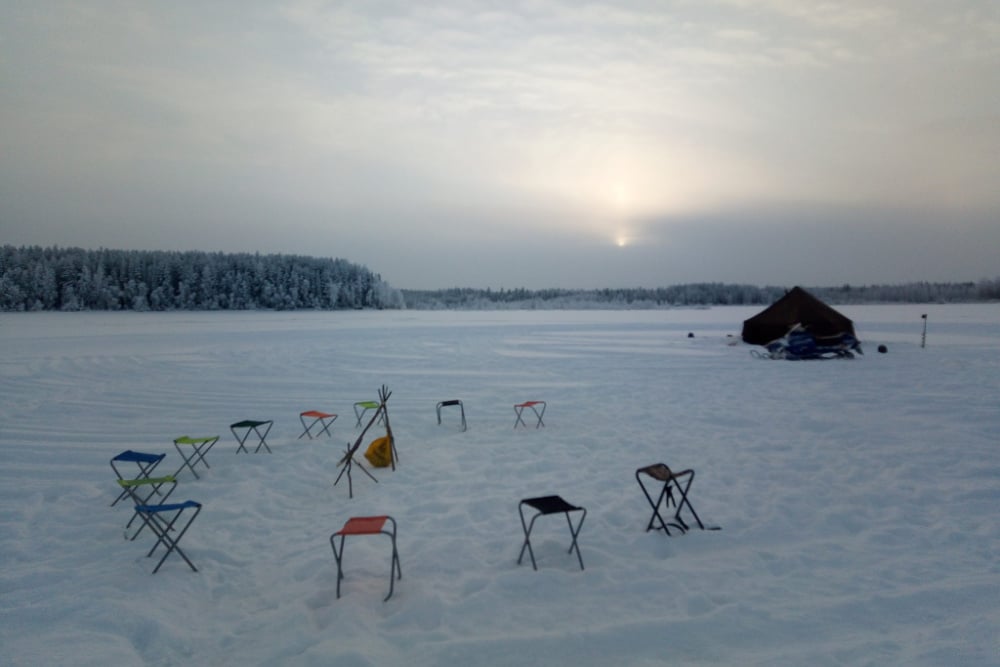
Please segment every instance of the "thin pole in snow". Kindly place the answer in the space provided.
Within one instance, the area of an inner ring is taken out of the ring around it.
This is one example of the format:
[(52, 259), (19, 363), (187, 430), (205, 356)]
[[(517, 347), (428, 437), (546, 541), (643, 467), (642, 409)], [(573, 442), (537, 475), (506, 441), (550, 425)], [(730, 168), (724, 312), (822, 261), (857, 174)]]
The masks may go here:
[(925, 348), (926, 344), (927, 320), (927, 314), (922, 314), (921, 317), (923, 321), (923, 328), (921, 340), (921, 348)]

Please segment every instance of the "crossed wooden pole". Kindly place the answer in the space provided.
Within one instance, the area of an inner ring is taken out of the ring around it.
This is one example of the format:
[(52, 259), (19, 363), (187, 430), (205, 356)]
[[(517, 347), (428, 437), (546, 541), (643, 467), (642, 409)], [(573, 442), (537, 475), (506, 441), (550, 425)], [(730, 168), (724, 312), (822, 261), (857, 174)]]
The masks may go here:
[(384, 384), (378, 391), (379, 398), (379, 405), (375, 412), (354, 443), (347, 449), (338, 463), (341, 469), (333, 485), (337, 485), (346, 472), (349, 488), (349, 497), (353, 499), (352, 467), (356, 465), (370, 478), (378, 484), (378, 480), (359, 462), (355, 460), (355, 454), (360, 447), (368, 430), (382, 417), (390, 445), (390, 459), (392, 470), (395, 470), (396, 462), (398, 458), (387, 409), (387, 402), (392, 393)]

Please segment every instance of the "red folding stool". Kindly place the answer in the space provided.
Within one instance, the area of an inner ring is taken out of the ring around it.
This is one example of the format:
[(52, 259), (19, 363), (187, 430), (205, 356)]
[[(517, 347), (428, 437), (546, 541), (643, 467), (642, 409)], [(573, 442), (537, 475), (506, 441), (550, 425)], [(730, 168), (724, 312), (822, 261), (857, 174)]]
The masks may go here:
[[(530, 408), (534, 413), (537, 418), (536, 429), (544, 425), (543, 418), (546, 407), (546, 402), (539, 400), (533, 400), (514, 405), (514, 410), (516, 414), (515, 429), (518, 425), (527, 426), (523, 419), (523, 412), (526, 408)], [(542, 409), (539, 411), (538, 406)]]
[[(337, 414), (323, 412), (316, 410), (311, 410), (300, 413), (300, 420), (304, 430), (298, 439), (308, 435), (309, 439), (314, 439), (311, 431), (317, 424), (321, 427), (316, 436), (317, 437), (325, 433), (332, 438), (332, 434), (328, 430), (338, 416)], [(313, 419), (307, 425), (306, 418)]]
[[(345, 538), (349, 535), (364, 535), (385, 534), (391, 538), (392, 546), (392, 555), (390, 569), (390, 582), (389, 593), (382, 601), (386, 601), (392, 596), (395, 578), (401, 579), (401, 571), (396, 540), (396, 520), (388, 515), (365, 517), (352, 517), (345, 524), (343, 528), (330, 536), (330, 541), (337, 565), (337, 598), (340, 598), (340, 583), (343, 578), (342, 564)], [(340, 547), (338, 552), (336, 538), (340, 536)], [(386, 522), (391, 522), (391, 530), (386, 528)]]

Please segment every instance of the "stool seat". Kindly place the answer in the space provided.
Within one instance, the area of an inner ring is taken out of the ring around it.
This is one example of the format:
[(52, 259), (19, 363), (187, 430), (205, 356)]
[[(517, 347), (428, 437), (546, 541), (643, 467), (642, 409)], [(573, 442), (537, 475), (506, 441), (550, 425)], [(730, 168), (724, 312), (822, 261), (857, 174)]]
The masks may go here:
[(124, 462), (151, 463), (160, 461), (166, 454), (155, 454), (138, 452), (131, 450), (126, 450), (113, 458), (112, 461)]
[(561, 497), (557, 495), (540, 497), (522, 500), (522, 502), (536, 509), (543, 515), (578, 510), (582, 508), (570, 504)]
[(192, 500), (188, 500), (180, 503), (150, 505), (139, 505), (135, 507), (136, 511), (150, 514), (155, 513), (165, 512), (191, 508), (201, 507), (201, 504)]

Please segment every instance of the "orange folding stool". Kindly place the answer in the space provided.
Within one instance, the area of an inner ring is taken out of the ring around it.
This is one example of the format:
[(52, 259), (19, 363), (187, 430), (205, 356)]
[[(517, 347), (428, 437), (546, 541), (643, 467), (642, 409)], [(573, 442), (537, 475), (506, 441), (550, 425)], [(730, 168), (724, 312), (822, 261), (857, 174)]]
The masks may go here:
[[(536, 429), (545, 425), (543, 421), (543, 417), (546, 407), (546, 402), (539, 400), (533, 400), (514, 405), (514, 410), (516, 414), (515, 429), (518, 425), (527, 426), (523, 419), (523, 412), (526, 408), (530, 408), (534, 413), (537, 418)], [(538, 406), (542, 409), (539, 411)]]
[[(396, 520), (387, 514), (379, 516), (359, 517), (352, 517), (345, 524), (343, 528), (330, 536), (330, 541), (337, 565), (337, 598), (340, 599), (340, 583), (343, 578), (342, 565), (345, 537), (349, 535), (364, 535), (385, 534), (391, 538), (392, 546), (392, 556), (390, 568), (390, 582), (389, 593), (382, 601), (386, 601), (392, 596), (395, 578), (401, 579), (401, 572), (396, 540)], [(336, 540), (340, 536), (340, 546), (338, 551)], [(391, 522), (391, 530), (386, 528), (387, 522)]]
[[(313, 440), (311, 429), (319, 424), (320, 428), (317, 434), (317, 438), (324, 433), (331, 437), (332, 435), (328, 429), (338, 417), (338, 414), (327, 413), (316, 410), (311, 410), (300, 413), (300, 420), (304, 430), (298, 439), (307, 436)], [(306, 418), (313, 419), (307, 426)]]

